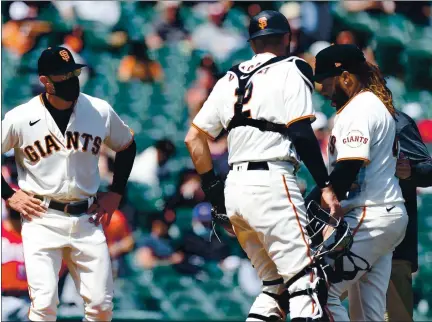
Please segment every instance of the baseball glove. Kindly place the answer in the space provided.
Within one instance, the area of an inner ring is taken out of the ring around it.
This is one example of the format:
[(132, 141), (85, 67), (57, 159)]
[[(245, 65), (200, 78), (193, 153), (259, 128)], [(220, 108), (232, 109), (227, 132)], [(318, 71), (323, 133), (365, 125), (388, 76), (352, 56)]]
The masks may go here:
[(215, 230), (215, 225), (219, 225), (225, 229), (228, 233), (235, 235), (235, 234), (230, 221), (228, 217), (225, 212), (227, 211), (220, 211), (223, 210), (218, 208), (220, 207), (214, 206), (213, 205), (211, 213), (212, 217), (213, 230)]

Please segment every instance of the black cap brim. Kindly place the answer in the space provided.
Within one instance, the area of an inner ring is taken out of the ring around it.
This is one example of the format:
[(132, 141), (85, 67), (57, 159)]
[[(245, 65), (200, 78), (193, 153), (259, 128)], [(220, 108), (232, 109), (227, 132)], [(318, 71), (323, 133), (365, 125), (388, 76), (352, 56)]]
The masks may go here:
[(277, 29), (264, 29), (266, 30), (261, 30), (257, 32), (250, 36), (251, 37), (247, 40), (249, 41), (258, 37), (269, 35), (280, 34), (284, 34), (289, 33), (285, 30)]
[(64, 68), (54, 71), (56, 72), (49, 73), (52, 75), (61, 75), (69, 73), (74, 71), (78, 69), (80, 69), (84, 67), (87, 67), (87, 65), (83, 64), (78, 64), (74, 63), (76, 64), (71, 64), (67, 66)]
[(316, 83), (321, 83), (324, 79), (340, 75), (341, 73), (342, 72), (338, 69), (335, 69), (335, 70), (324, 73), (315, 74), (313, 78)]

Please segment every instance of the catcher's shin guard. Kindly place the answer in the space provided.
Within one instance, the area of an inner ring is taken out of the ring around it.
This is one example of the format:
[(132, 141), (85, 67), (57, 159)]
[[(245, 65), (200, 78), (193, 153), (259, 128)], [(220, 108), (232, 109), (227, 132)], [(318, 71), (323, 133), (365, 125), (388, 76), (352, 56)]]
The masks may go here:
[(290, 321), (329, 321), (325, 308), (327, 304), (328, 294), (328, 289), (324, 273), (319, 266), (316, 267), (309, 265), (294, 276), (286, 285), (287, 290), (297, 281), (302, 277), (306, 276), (313, 272), (315, 278), (313, 282), (309, 283), (309, 287), (307, 287), (302, 290), (296, 291), (288, 294), (289, 299), (300, 296), (310, 296), (316, 306), (314, 310), (313, 316), (306, 318), (293, 317)]
[(246, 321), (285, 321), (286, 317), (286, 314), (279, 304), (280, 300), (283, 295), (284, 287), (284, 282), (282, 278), (271, 281), (263, 281), (263, 289), (262, 293), (258, 295), (250, 310), (250, 312)]

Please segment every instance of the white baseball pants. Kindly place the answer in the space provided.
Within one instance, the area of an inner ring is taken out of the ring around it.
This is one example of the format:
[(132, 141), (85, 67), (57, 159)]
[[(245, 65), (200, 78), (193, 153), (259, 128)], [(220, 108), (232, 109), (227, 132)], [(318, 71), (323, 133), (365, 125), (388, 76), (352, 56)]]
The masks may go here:
[[(392, 254), (395, 247), (403, 240), (408, 220), (404, 204), (398, 204), (388, 212), (384, 206), (357, 208), (345, 214), (345, 219), (355, 231), (354, 241), (351, 251), (355, 254), (365, 259), (372, 267), (370, 272), (359, 271), (354, 279), (331, 285), (329, 290), (328, 307), (331, 317), (335, 321), (383, 321), (386, 307), (386, 295), (391, 274)], [(348, 290), (350, 316), (341, 304), (340, 295)], [(352, 271), (354, 267), (347, 258), (344, 258), (344, 271)], [(360, 260), (354, 258), (355, 264), (361, 267), (366, 267)], [(391, 205), (386, 207), (390, 209)]]
[[(307, 218), (304, 203), (293, 172), (293, 166), (287, 162), (269, 162), (269, 170), (247, 170), (248, 162), (234, 165), (227, 177), (225, 191), (225, 200), (227, 212), (239, 242), (248, 256), (262, 281), (274, 281), (283, 278), (284, 283), (288, 282), (291, 278), (311, 262), (308, 238), (305, 234), (305, 227)], [(320, 313), (314, 300), (309, 295), (295, 297), (290, 300), (290, 317), (317, 317)], [(255, 299), (249, 314), (265, 316), (276, 315), (282, 316), (277, 301), (263, 292)], [(306, 289), (315, 281), (317, 277), (308, 274), (291, 285), (289, 289), (290, 293)], [(279, 294), (284, 288), (283, 284), (271, 286), (264, 286), (263, 291)], [(249, 316), (248, 321), (256, 320)]]
[(35, 218), (31, 221), (23, 220), (22, 232), (25, 263), (31, 301), (29, 316), (30, 321), (56, 321), (58, 301), (58, 286), (59, 272), (63, 256), (67, 264), (76, 286), (85, 303), (85, 321), (112, 321), (113, 280), (109, 253), (104, 233), (101, 225), (97, 227), (88, 221), (90, 216), (85, 214), (79, 217), (67, 216), (55, 210), (49, 209), (42, 218)]

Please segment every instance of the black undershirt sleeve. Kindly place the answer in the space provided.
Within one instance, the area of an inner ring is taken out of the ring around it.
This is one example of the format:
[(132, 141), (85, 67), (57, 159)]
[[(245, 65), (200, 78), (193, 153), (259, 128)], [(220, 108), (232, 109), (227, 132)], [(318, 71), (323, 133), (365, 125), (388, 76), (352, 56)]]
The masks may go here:
[(324, 162), (322, 156), (319, 144), (311, 126), (310, 120), (301, 120), (296, 122), (295, 122), (288, 127), (288, 135), (296, 150), (299, 156), (313, 177), (318, 187), (323, 188), (327, 185), (329, 178), (327, 170)]
[[(344, 160), (338, 162), (330, 175), (330, 182), (338, 200), (346, 199), (346, 195), (349, 190), (351, 186), (354, 182), (360, 170), (364, 163), (364, 160)], [(306, 207), (312, 199), (316, 201), (316, 202), (320, 203), (321, 197), (321, 191), (319, 187), (315, 186), (305, 199)]]
[(135, 140), (124, 150), (116, 153), (116, 156), (114, 161), (113, 180), (110, 190), (119, 194), (123, 195), (126, 187), (126, 185), (132, 169), (136, 153), (136, 145)]
[(6, 181), (2, 174), (1, 179), (1, 191), (2, 199), (6, 200), (10, 198), (15, 192)]

